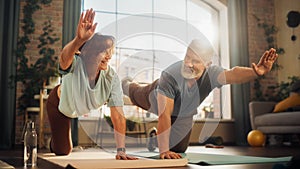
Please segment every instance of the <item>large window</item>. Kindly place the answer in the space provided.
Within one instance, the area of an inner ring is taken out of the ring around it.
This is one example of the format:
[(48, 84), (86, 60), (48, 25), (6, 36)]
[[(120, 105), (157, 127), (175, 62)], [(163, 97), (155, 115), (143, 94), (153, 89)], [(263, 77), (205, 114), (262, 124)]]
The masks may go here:
[[(194, 38), (198, 36), (203, 35), (211, 41), (217, 52), (218, 56), (214, 58), (213, 63), (228, 68), (229, 64), (228, 50), (227, 15), (227, 7), (217, 0), (120, 0), (82, 0), (82, 6), (84, 11), (92, 7), (96, 12), (97, 32), (104, 34), (109, 34), (115, 36), (117, 42), (116, 53), (111, 62), (111, 64), (119, 74), (120, 79), (129, 76), (140, 82), (149, 83), (160, 77), (161, 71), (173, 63), (184, 58), (188, 43)], [(212, 117), (216, 118), (231, 119), (229, 86), (221, 89), (215, 89), (209, 96), (200, 106), (198, 110), (198, 114), (194, 119), (200, 119), (206, 117), (202, 107), (213, 106), (214, 112)]]

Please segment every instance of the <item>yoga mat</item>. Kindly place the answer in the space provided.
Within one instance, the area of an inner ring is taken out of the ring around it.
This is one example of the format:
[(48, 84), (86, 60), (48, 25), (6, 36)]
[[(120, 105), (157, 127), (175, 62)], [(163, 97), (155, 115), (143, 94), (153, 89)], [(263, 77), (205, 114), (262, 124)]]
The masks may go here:
[(286, 162), (290, 161), (292, 157), (280, 157), (276, 158), (260, 157), (249, 156), (229, 155), (223, 155), (211, 154), (191, 153), (187, 153), (185, 157), (186, 158), (188, 159), (189, 163), (193, 164), (206, 165), (217, 165), (236, 164), (242, 164), (261, 163), (269, 163)]
[(38, 157), (59, 165), (63, 167), (70, 166), (74, 168), (83, 169), (87, 169), (94, 168), (92, 169), (117, 168), (146, 168), (177, 167), (186, 166), (188, 163), (187, 159), (166, 160), (156, 159), (143, 158), (139, 158), (139, 160), (115, 160), (115, 153), (111, 153), (95, 151), (82, 151), (78, 152), (73, 152), (67, 156), (56, 156), (52, 153), (38, 154)]
[[(245, 156), (233, 155), (223, 155), (213, 154), (193, 153), (183, 153), (181, 154), (184, 158), (188, 159), (188, 163), (192, 164), (205, 165), (218, 165), (239, 164), (243, 164), (264, 163), (269, 163), (286, 162), (290, 161), (292, 157), (291, 156), (285, 157), (272, 158), (264, 157)], [(132, 155), (141, 157), (157, 159), (159, 156), (158, 152), (151, 152), (143, 151), (141, 152), (131, 153)]]

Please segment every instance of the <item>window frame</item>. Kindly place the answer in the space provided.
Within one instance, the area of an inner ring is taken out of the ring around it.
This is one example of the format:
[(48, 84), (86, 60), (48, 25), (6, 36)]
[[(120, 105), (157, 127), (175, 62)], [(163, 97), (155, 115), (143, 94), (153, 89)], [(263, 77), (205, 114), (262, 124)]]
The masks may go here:
[[(217, 0), (180, 0), (185, 1), (186, 7), (185, 5), (186, 19), (188, 23), (188, 3), (192, 3), (203, 7), (208, 6), (209, 10), (213, 10), (218, 11), (212, 16), (217, 18), (218, 32), (216, 33), (218, 36), (216, 41), (211, 41), (216, 48), (219, 55), (218, 61), (220, 66), (226, 69), (230, 68), (229, 67), (229, 55), (228, 32), (228, 23), (227, 8), (224, 4)], [(220, 106), (216, 107), (217, 111), (224, 113), (220, 113), (218, 118), (225, 119), (232, 119), (231, 108), (231, 95), (230, 86), (226, 85), (219, 89), (213, 89), (216, 90), (221, 90), (216, 92), (213, 91), (214, 95), (219, 95), (220, 99), (214, 99), (213, 103), (218, 101)], [(115, 5), (114, 7), (108, 7), (103, 5), (104, 9), (101, 11), (94, 8), (94, 10), (103, 14), (104, 15), (112, 17), (108, 17), (116, 21), (124, 16), (129, 16), (134, 14), (130, 12), (126, 13), (118, 8), (119, 0), (116, 0), (109, 2)], [(112, 60), (111, 64), (117, 71), (119, 74), (119, 68), (122, 63), (121, 52), (123, 49), (117, 46), (116, 54), (114, 60)], [(84, 8), (84, 2), (88, 0), (82, 0), (82, 12), (90, 7)], [(152, 0), (152, 12), (155, 12), (154, 8), (156, 0)], [(118, 41), (118, 29), (116, 26), (115, 31), (115, 36)], [(98, 25), (98, 30), (101, 30), (101, 21)], [(120, 75), (120, 78), (130, 75), (128, 74), (124, 75)], [(152, 82), (157, 76), (152, 75)], [(142, 49), (133, 48), (130, 50), (140, 50)], [(127, 68), (129, 73), (132, 68)], [(153, 65), (155, 60), (155, 56), (153, 59)], [(116, 9), (111, 11), (107, 9)], [(203, 112), (201, 118), (203, 120)], [(145, 83), (150, 82), (148, 81), (144, 81)], [(202, 110), (202, 107), (197, 110)], [(96, 17), (100, 15), (96, 14)], [(104, 18), (108, 19), (106, 17), (101, 17)], [(149, 9), (146, 11), (150, 11)]]

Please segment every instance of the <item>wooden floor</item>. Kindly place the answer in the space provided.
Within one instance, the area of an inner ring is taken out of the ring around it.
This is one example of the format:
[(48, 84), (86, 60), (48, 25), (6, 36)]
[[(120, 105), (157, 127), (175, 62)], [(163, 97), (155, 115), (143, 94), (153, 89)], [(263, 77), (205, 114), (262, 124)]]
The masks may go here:
[[(214, 154), (233, 155), (245, 155), (249, 156), (270, 157), (277, 157), (290, 156), (297, 157), (299, 161), (300, 153), (300, 146), (291, 146), (269, 147), (271, 146), (263, 147), (259, 147), (255, 148), (246, 146), (245, 147), (239, 146), (226, 146), (222, 149), (206, 148), (203, 146), (190, 146), (186, 152), (197, 152)], [(266, 164), (257, 164), (235, 165), (223, 165), (205, 166), (193, 165), (189, 164), (188, 166), (184, 167), (180, 167), (180, 169), (195, 169), (199, 168), (203, 169), (207, 168), (228, 169), (228, 168), (233, 169), (241, 169), (239, 168), (248, 169), (272, 169), (277, 167), (283, 167), (287, 164), (273, 163), (268, 163)], [(0, 160), (12, 165), (17, 169), (23, 169), (23, 151), (21, 147), (20, 148), (16, 148), (12, 150), (0, 150)], [(58, 169), (63, 168), (42, 159), (38, 159), (38, 169)], [(142, 147), (143, 148), (128, 148), (130, 149), (145, 150), (147, 149)], [(49, 150), (43, 149), (38, 152), (49, 152)], [(296, 167), (300, 169), (300, 166)]]

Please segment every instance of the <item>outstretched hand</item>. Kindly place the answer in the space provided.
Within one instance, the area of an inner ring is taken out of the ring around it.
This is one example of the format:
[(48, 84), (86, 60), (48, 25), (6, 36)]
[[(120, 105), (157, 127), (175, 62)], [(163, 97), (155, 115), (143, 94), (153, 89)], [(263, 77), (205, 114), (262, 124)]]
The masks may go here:
[(95, 11), (94, 12), (92, 8), (88, 10), (87, 10), (84, 16), (84, 12), (82, 12), (80, 18), (77, 28), (77, 37), (81, 40), (85, 42), (86, 41), (94, 34), (97, 23), (94, 23)]
[(260, 59), (258, 63), (259, 64), (252, 63), (252, 67), (255, 72), (258, 76), (261, 76), (267, 73), (271, 70), (274, 63), (278, 57), (278, 54), (276, 54), (276, 50), (273, 48), (272, 48), (269, 50), (264, 52), (263, 56)]

